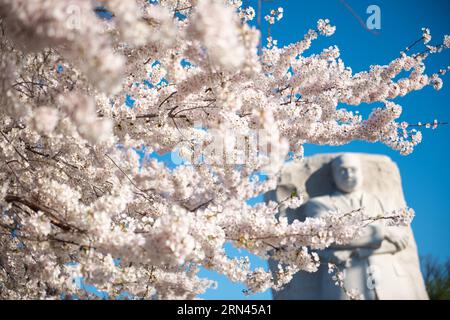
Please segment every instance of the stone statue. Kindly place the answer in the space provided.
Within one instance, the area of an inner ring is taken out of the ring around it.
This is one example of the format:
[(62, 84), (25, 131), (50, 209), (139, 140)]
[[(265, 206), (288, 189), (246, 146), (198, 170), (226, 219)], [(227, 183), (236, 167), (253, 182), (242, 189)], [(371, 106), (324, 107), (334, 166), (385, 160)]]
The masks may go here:
[[(417, 250), (411, 228), (404, 226), (388, 226), (380, 222), (375, 222), (365, 227), (360, 237), (345, 245), (335, 245), (318, 252), (323, 263), (316, 273), (299, 272), (283, 290), (273, 292), (274, 299), (349, 299), (343, 289), (336, 285), (328, 272), (327, 261), (335, 264), (345, 273), (344, 286), (347, 290), (356, 289), (364, 299), (372, 300), (381, 299), (428, 299), (419, 265)], [(331, 211), (349, 212), (364, 207), (367, 215), (375, 217), (382, 213), (407, 206), (402, 193), (400, 176), (396, 165), (388, 158), (382, 155), (347, 154), (336, 155), (325, 155), (308, 158), (303, 162), (293, 162), (283, 172), (277, 191), (265, 198), (274, 200), (286, 198), (286, 194), (295, 190), (311, 197), (300, 209), (283, 211), (290, 221), (294, 219), (303, 220), (307, 217), (318, 217)], [(276, 261), (268, 261), (272, 270), (276, 270)]]

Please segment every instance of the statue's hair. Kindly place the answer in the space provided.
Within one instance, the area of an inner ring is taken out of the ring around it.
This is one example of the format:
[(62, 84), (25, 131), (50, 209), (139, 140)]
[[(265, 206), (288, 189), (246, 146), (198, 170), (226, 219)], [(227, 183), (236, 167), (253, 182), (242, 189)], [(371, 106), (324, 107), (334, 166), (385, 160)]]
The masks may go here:
[(344, 155), (340, 155), (332, 160), (331, 162), (331, 166), (332, 172), (335, 172), (336, 169), (341, 166), (345, 163), (350, 163), (355, 164), (356, 162), (359, 166), (361, 163), (361, 162), (358, 156), (353, 155), (349, 154), (342, 154)]

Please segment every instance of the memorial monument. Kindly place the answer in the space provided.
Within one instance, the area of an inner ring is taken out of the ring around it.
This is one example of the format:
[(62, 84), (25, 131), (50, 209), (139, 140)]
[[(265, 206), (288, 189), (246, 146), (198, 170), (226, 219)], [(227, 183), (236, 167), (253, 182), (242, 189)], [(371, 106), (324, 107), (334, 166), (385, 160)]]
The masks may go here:
[[(335, 245), (318, 252), (322, 263), (318, 271), (313, 273), (302, 271), (296, 274), (290, 283), (280, 291), (273, 291), (273, 299), (349, 299), (343, 288), (336, 286), (328, 270), (328, 262), (335, 264), (344, 274), (344, 287), (348, 290), (357, 290), (366, 300), (405, 299), (428, 299), (420, 268), (416, 244), (410, 226), (387, 226), (383, 221), (370, 223), (362, 230), (362, 234), (347, 245)], [(307, 217), (318, 217), (330, 211), (350, 212), (364, 207), (365, 213), (372, 218), (383, 213), (406, 207), (398, 167), (388, 157), (379, 155), (347, 153), (319, 155), (292, 162), (285, 166), (276, 191), (266, 195), (266, 199), (279, 201), (295, 191), (306, 196), (306, 202), (298, 209), (282, 209), (280, 214), (286, 216), (290, 222), (296, 219), (303, 221)], [(277, 261), (270, 260), (269, 265), (272, 271), (277, 270)]]

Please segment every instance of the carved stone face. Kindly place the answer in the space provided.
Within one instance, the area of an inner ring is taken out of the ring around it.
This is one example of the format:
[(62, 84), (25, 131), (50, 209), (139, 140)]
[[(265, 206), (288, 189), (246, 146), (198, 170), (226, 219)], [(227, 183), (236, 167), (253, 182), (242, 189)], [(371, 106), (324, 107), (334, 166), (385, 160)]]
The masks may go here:
[(332, 161), (332, 173), (335, 184), (337, 188), (341, 191), (346, 193), (350, 193), (357, 190), (361, 187), (363, 179), (361, 164), (359, 158), (356, 156), (350, 155), (346, 155), (340, 156)]

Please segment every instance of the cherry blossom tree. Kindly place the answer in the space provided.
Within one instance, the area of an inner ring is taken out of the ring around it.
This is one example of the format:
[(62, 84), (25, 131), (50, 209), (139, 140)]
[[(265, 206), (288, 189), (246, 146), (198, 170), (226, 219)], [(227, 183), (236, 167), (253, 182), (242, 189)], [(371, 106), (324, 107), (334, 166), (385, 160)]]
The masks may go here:
[[(261, 41), (259, 29), (251, 26), (256, 11), (237, 0), (97, 0), (0, 0), (0, 299), (58, 299), (64, 297), (94, 298), (77, 284), (81, 278), (114, 298), (124, 293), (139, 299), (193, 299), (215, 283), (199, 276), (201, 267), (223, 274), (232, 281), (244, 283), (249, 293), (281, 288), (300, 270), (314, 272), (321, 263), (315, 251), (333, 244), (350, 242), (369, 221), (362, 210), (351, 212), (332, 212), (327, 216), (289, 224), (277, 215), (281, 206), (299, 207), (302, 196), (294, 194), (281, 203), (272, 202), (249, 205), (246, 200), (274, 189), (282, 166), (288, 158), (302, 158), (304, 143), (338, 145), (357, 140), (383, 143), (403, 154), (410, 154), (422, 138), (417, 128), (399, 120), (403, 109), (391, 100), (430, 85), (440, 90), (446, 69), (430, 75), (424, 74), (427, 57), (450, 47), (448, 35), (439, 45), (430, 45), (431, 35), (425, 28), (422, 37), (387, 65), (374, 65), (368, 71), (355, 73), (341, 61), (338, 47), (332, 46), (317, 54), (306, 54), (315, 38), (332, 36), (336, 28), (323, 18), (297, 42), (281, 48), (273, 38)], [(278, 275), (252, 266), (247, 259), (227, 257), (224, 247), (227, 242), (263, 258), (271, 256), (280, 261)], [(379, 218), (394, 223), (409, 223), (413, 212), (407, 207)], [(280, 23), (284, 10), (275, 8), (265, 16), (268, 24)], [(373, 103), (374, 109), (366, 120), (356, 112), (361, 103)], [(171, 153), (177, 166), (170, 167), (156, 156)], [(422, 51), (413, 54), (413, 47), (424, 46)]]

